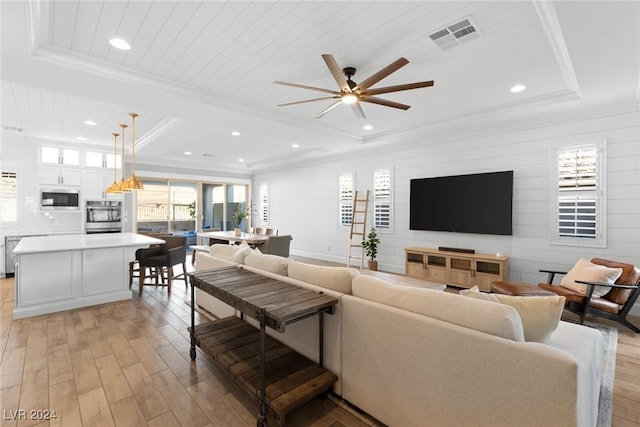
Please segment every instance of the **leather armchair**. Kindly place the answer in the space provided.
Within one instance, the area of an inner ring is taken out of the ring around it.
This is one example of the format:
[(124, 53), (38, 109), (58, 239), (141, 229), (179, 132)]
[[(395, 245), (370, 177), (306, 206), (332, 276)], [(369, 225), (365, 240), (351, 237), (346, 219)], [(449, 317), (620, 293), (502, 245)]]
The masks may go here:
[[(548, 274), (547, 283), (541, 283), (538, 287), (566, 297), (566, 309), (578, 315), (580, 324), (583, 324), (586, 315), (589, 314), (615, 321), (627, 327), (635, 332), (640, 334), (640, 329), (625, 318), (640, 295), (640, 270), (633, 265), (594, 257), (590, 262), (612, 268), (622, 268), (622, 273), (614, 284), (575, 280), (577, 282), (588, 286), (584, 295), (573, 290), (552, 284), (556, 275), (563, 275), (567, 272), (548, 270), (539, 270)], [(596, 286), (608, 287), (612, 289), (600, 298), (593, 297), (593, 292)]]

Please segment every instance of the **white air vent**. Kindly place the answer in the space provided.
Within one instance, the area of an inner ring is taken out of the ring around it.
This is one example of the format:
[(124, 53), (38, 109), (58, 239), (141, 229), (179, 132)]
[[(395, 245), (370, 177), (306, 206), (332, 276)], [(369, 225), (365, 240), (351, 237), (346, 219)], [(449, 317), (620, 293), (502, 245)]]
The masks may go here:
[(8, 131), (11, 132), (16, 132), (20, 133), (24, 132), (24, 128), (22, 128), (14, 126), (3, 126), (3, 129)]
[(446, 27), (433, 33), (429, 36), (433, 42), (443, 50), (446, 50), (479, 37), (480, 35), (475, 25), (471, 22), (470, 17), (461, 21)]

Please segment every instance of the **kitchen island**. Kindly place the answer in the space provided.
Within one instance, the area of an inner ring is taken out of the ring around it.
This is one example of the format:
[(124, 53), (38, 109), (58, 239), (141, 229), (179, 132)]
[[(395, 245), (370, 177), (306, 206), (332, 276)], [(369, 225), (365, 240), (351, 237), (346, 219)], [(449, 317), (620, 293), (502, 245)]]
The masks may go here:
[(127, 299), (133, 297), (129, 285), (129, 262), (135, 260), (135, 250), (142, 248), (146, 248), (153, 244), (163, 244), (164, 240), (133, 233), (107, 233), (105, 234), (76, 234), (26, 237), (22, 239), (13, 252), (16, 258), (15, 308), (13, 314), (14, 319), (40, 315), (65, 310)]

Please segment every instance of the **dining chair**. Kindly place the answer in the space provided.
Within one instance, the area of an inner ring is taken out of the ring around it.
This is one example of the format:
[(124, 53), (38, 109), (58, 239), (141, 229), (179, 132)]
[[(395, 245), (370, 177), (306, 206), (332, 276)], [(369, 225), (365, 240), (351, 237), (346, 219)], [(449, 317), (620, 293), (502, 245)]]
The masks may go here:
[(278, 229), (276, 228), (267, 228), (265, 234), (268, 236), (277, 236), (278, 234)]
[(254, 230), (254, 234), (265, 234), (265, 232), (263, 228), (259, 227), (255, 227)]

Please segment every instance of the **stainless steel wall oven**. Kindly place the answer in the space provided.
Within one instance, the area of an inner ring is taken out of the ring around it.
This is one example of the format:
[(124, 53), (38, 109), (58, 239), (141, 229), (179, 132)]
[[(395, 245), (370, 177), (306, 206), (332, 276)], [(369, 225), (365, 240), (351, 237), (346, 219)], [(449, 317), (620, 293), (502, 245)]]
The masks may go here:
[(85, 230), (87, 234), (96, 233), (110, 233), (122, 231), (122, 201), (104, 200), (89, 200), (85, 202)]

